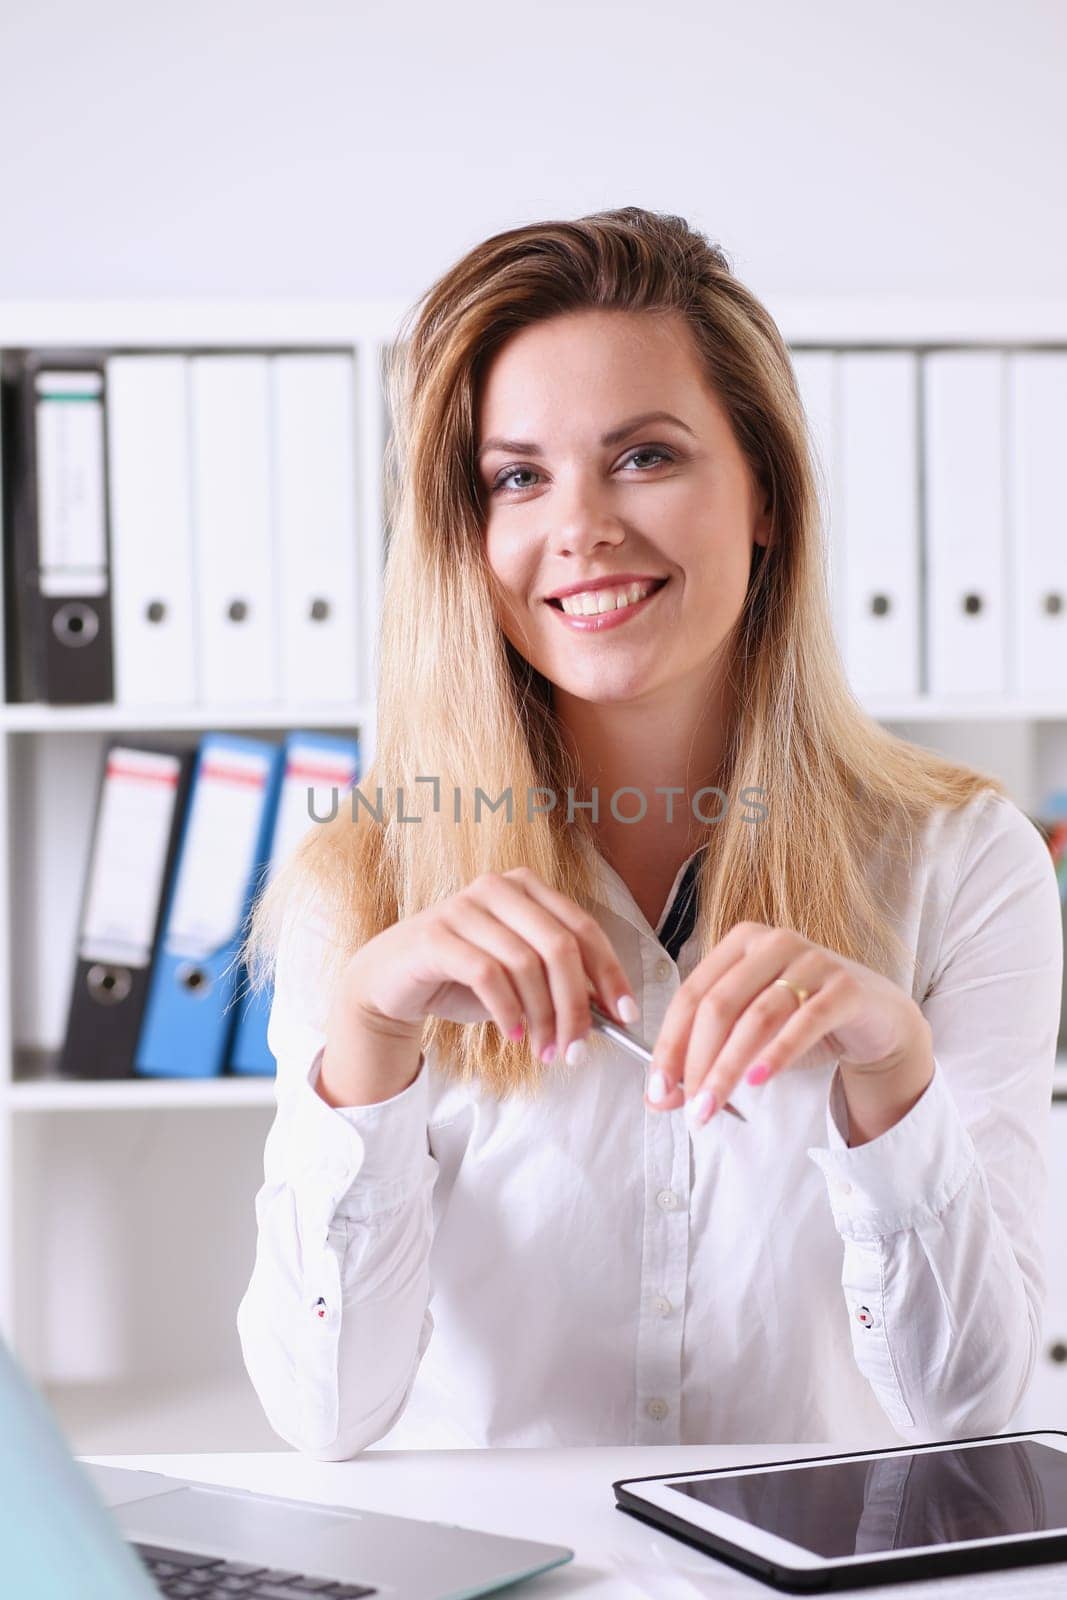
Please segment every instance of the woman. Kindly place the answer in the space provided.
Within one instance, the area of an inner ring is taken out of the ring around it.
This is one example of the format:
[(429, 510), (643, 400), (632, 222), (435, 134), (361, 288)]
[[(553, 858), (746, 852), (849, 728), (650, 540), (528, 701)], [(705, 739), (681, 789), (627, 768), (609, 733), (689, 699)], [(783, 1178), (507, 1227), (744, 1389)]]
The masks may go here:
[[(630, 209), (498, 234), (460, 260), (415, 307), (392, 377), (399, 479), (382, 621), (378, 752), (354, 806), (311, 832), (257, 907), (246, 953), (257, 984), (277, 961), (269, 1040), (278, 1062), (278, 1113), (267, 1143), (256, 1265), (238, 1316), (245, 1361), (272, 1425), (290, 1443), (323, 1459), (344, 1459), (377, 1440), (396, 1446), (820, 1441), (871, 1446), (996, 1431), (1009, 1423), (1033, 1371), (1044, 1292), (1039, 1223), (1063, 954), (1056, 878), (1043, 840), (995, 781), (889, 735), (850, 696), (831, 634), (805, 422), (782, 336), (719, 252), (678, 218)], [(621, 1047), (590, 1031), (589, 995), (655, 1047), (650, 1079)]]

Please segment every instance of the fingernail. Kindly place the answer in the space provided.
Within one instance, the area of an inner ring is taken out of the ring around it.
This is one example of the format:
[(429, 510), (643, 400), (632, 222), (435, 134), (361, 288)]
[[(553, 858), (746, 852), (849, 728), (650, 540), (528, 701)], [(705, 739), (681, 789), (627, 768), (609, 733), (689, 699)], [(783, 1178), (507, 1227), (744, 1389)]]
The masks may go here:
[(648, 1098), (654, 1103), (660, 1103), (668, 1097), (668, 1086), (666, 1078), (662, 1070), (657, 1070), (651, 1077), (648, 1084)]
[(519, 1025), (510, 1031), (509, 1036), (513, 1041), (521, 1042), (524, 1036), (525, 1031), (523, 1025)]
[(555, 1058), (557, 1053), (555, 1042), (551, 1042), (545, 1046), (541, 1052), (540, 1059), (547, 1064), (552, 1062)]
[(759, 1085), (764, 1083), (769, 1078), (771, 1071), (770, 1067), (766, 1064), (760, 1063), (751, 1068), (746, 1076), (746, 1082), (752, 1085)]
[(575, 1039), (569, 1044), (565, 1053), (565, 1063), (571, 1067), (587, 1064), (589, 1057), (588, 1048), (582, 1039)]
[(636, 1000), (631, 995), (624, 995), (617, 1000), (617, 1007), (618, 1013), (622, 1020), (629, 1024), (637, 1023), (640, 1013)]
[(703, 1089), (691, 1100), (686, 1104), (686, 1115), (691, 1126), (699, 1126), (711, 1116), (716, 1106), (716, 1097), (710, 1089)]

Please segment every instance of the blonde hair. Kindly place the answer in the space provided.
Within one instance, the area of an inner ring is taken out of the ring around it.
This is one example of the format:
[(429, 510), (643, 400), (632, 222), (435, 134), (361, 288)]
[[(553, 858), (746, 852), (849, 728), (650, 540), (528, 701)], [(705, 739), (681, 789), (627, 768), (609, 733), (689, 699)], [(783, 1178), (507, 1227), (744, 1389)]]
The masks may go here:
[[(913, 959), (897, 935), (872, 862), (878, 849), (897, 862), (909, 860), (917, 827), (934, 808), (960, 806), (985, 789), (1003, 793), (1000, 782), (894, 736), (866, 714), (849, 689), (832, 634), (816, 482), (805, 420), (787, 348), (771, 315), (735, 277), (724, 253), (680, 218), (632, 207), (567, 221), (532, 224), (497, 234), (464, 255), (409, 311), (387, 372), (394, 430), (386, 456), (391, 492), (381, 628), (377, 751), (358, 788), (371, 806), (382, 800), (383, 821), (340, 805), (333, 821), (313, 827), (256, 901), (242, 954), (256, 990), (270, 980), (284, 921), (310, 907), (327, 920), (333, 938), (334, 982), (355, 950), (389, 926), (451, 895), (482, 873), (522, 866), (590, 910), (594, 883), (580, 840), (594, 837), (584, 817), (567, 823), (560, 811), (469, 816), (472, 796), (578, 791), (581, 779), (562, 742), (547, 681), (506, 641), (498, 622), (493, 576), (484, 555), (484, 508), (475, 466), (477, 404), (488, 364), (512, 333), (542, 320), (585, 309), (680, 315), (756, 481), (770, 499), (770, 545), (754, 554), (747, 596), (728, 648), (734, 707), (721, 786), (729, 799), (701, 867), (698, 938), (705, 954), (739, 920), (793, 928), (806, 938), (885, 973)], [(537, 1092), (546, 1070), (528, 1046), (502, 1037), (494, 1022), (466, 1025), (430, 1017), (422, 1042), (438, 1070), (459, 1081), (478, 1080), (496, 1095)], [(768, 814), (755, 826), (737, 800), (749, 786), (764, 790)], [(463, 797), (459, 822), (453, 815), (453, 792)]]

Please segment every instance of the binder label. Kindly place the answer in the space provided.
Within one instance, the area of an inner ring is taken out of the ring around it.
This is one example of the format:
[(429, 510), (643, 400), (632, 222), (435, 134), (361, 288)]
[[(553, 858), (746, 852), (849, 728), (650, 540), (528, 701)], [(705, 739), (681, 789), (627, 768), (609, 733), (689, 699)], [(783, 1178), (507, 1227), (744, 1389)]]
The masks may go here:
[(38, 528), (41, 592), (50, 597), (87, 595), (100, 596), (107, 588), (103, 383), (100, 374), (91, 372), (50, 372), (37, 374), (35, 417), (38, 495)]
[(177, 757), (115, 746), (109, 754), (102, 790), (80, 946), (81, 959), (144, 968), (150, 958), (181, 763)]
[(250, 878), (255, 864), (255, 853), (269, 770), (267, 757), (231, 749), (205, 751), (196, 778), (173, 903), (168, 920), (168, 945), (172, 953), (191, 960), (202, 960), (229, 942), (241, 927)]

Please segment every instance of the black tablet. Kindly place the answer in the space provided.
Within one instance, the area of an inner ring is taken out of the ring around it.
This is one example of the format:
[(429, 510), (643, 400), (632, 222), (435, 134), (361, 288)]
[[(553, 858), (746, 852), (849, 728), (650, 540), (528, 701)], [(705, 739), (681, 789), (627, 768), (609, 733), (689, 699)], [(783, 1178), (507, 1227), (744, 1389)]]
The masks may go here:
[(1067, 1560), (1067, 1431), (1047, 1430), (833, 1455), (707, 1471), (664, 1474), (614, 1482), (617, 1507), (780, 1589), (795, 1592), (850, 1588), (961, 1572)]

